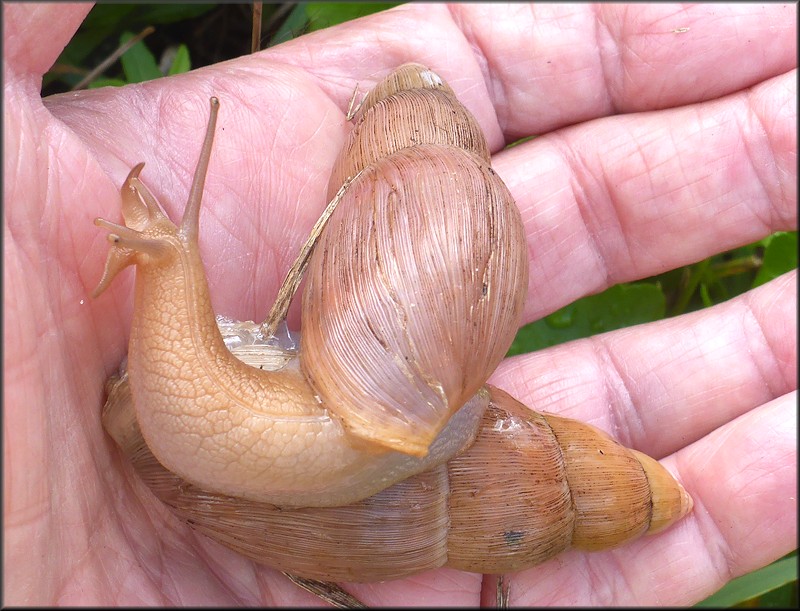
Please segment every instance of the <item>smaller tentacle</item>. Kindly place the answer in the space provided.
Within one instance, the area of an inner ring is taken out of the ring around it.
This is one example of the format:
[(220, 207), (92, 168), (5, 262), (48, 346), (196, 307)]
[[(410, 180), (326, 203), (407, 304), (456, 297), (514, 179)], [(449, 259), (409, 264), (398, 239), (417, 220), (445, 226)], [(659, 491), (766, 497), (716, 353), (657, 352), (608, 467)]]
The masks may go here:
[(108, 240), (116, 247), (145, 254), (156, 258), (164, 256), (168, 250), (169, 246), (167, 240), (156, 238), (143, 238), (117, 235), (112, 233), (108, 235)]
[(127, 267), (135, 263), (137, 254), (141, 253), (155, 258), (162, 257), (167, 253), (169, 245), (164, 238), (148, 238), (140, 231), (99, 218), (95, 218), (94, 224), (109, 231), (107, 238), (111, 244), (102, 277), (92, 294), (95, 298), (102, 294), (118, 273)]
[(121, 188), (121, 197), (122, 201), (121, 208), (126, 225), (132, 229), (143, 230), (150, 224), (157, 221), (168, 219), (159, 202), (143, 182), (139, 179), (139, 175), (145, 165), (143, 161), (132, 168)]
[(101, 227), (118, 236), (123, 236), (127, 238), (142, 238), (142, 232), (138, 230), (103, 219), (98, 217), (94, 219), (94, 224), (99, 227)]

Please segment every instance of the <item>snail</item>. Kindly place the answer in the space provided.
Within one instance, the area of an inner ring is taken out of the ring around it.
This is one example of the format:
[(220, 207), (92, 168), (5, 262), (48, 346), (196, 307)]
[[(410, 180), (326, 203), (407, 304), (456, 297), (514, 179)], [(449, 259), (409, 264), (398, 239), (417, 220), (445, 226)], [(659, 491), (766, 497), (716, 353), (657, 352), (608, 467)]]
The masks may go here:
[[(408, 63), (385, 78), (363, 99), (356, 122), (334, 166), (328, 190), (332, 201), (284, 283), (275, 308), (264, 325), (218, 320), (212, 310), (198, 246), (199, 209), (219, 104), (213, 97), (209, 122), (183, 220), (175, 226), (139, 177), (143, 163), (132, 169), (121, 190), (124, 226), (97, 218), (95, 223), (109, 231), (110, 249), (98, 295), (125, 266), (136, 265), (135, 304), (126, 370), (108, 380), (102, 423), (143, 481), (182, 521), (251, 559), (301, 577), (334, 581), (374, 581), (394, 579), (442, 566), (483, 573), (506, 573), (533, 566), (568, 548), (605, 549), (666, 528), (692, 510), (691, 497), (657, 460), (622, 446), (591, 425), (532, 410), (485, 382), (507, 351), (519, 325), (527, 281), (527, 254), (520, 216), (511, 194), (491, 167), (488, 146), (477, 122), (435, 71)], [(304, 274), (300, 351), (283, 348), (270, 338)]]

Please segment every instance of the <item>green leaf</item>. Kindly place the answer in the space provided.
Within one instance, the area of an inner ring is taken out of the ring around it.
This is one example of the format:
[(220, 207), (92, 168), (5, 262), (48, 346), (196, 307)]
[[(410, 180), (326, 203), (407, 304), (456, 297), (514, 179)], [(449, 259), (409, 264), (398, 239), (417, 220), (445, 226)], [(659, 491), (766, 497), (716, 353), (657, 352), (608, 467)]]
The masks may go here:
[[(78, 67), (84, 67), (86, 72), (102, 60), (93, 58), (89, 61), (89, 57), (105, 42), (110, 32), (129, 19), (131, 12), (135, 9), (134, 5), (108, 4), (98, 4), (90, 11), (76, 33), (60, 54), (55, 64)], [(80, 74), (60, 74), (50, 70), (43, 77), (44, 87), (57, 79), (71, 88), (83, 78)], [(84, 65), (88, 60), (89, 66)], [(108, 50), (109, 54), (113, 47)]]
[(763, 568), (732, 580), (716, 593), (695, 606), (699, 607), (729, 607), (762, 595), (797, 579), (798, 564), (796, 555), (791, 557), (781, 559)]
[(701, 283), (699, 288), (700, 292), (701, 299), (704, 307), (710, 307), (714, 305), (714, 302), (710, 295), (708, 285), (705, 283)]
[(125, 22), (129, 20), (131, 13), (135, 10), (135, 5), (113, 4), (97, 4), (91, 10), (75, 35), (66, 47), (59, 58), (58, 62), (77, 66), (81, 64), (98, 45), (105, 40), (109, 33)]
[(519, 145), (532, 140), (537, 137), (534, 135), (530, 135), (532, 136), (527, 136), (519, 139), (510, 143), (505, 146), (505, 150)]
[(665, 297), (659, 286), (647, 283), (615, 285), (602, 293), (583, 298), (557, 311), (543, 319), (520, 328), (507, 356), (533, 351), (568, 341), (585, 337), (628, 326), (649, 322), (663, 318), (666, 310)]
[(88, 89), (94, 89), (107, 86), (123, 86), (128, 84), (125, 80), (113, 78), (100, 77), (96, 79), (88, 85)]
[(779, 232), (765, 239), (765, 248), (762, 265), (753, 282), (753, 287), (759, 286), (789, 271), (798, 267), (798, 239), (797, 232)]
[(342, 2), (311, 2), (306, 4), (306, 12), (310, 25), (310, 31), (315, 31), (394, 7), (402, 3), (390, 2), (364, 3)]
[(188, 47), (184, 44), (181, 44), (178, 48), (176, 54), (168, 71), (168, 75), (172, 76), (173, 75), (187, 72), (191, 70), (191, 64)]
[[(158, 65), (154, 56), (146, 46), (143, 41), (139, 41), (123, 54), (120, 58), (125, 76), (129, 83), (136, 83), (155, 79), (163, 76), (159, 69)], [(120, 37), (120, 44), (128, 42), (134, 35), (129, 32), (125, 32)]]
[(292, 10), (279, 29), (272, 37), (269, 44), (273, 46), (292, 39), (306, 32), (308, 25), (308, 16), (306, 10), (307, 3), (300, 1)]

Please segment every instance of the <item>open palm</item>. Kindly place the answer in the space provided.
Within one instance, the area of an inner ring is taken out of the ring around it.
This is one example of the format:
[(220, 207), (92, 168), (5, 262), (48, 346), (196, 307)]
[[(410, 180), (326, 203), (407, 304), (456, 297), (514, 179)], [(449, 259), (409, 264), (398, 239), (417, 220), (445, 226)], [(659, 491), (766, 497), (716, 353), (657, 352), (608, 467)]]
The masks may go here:
[[(791, 6), (556, 6), (409, 5), (298, 39), (270, 50), (156, 82), (40, 98), (40, 80), (89, 10), (89, 6), (6, 4), (4, 50), (4, 253), (5, 309), (4, 513), (6, 604), (313, 604), (318, 601), (276, 571), (245, 560), (177, 521), (138, 480), (99, 425), (104, 381), (125, 356), (132, 301), (132, 274), (125, 274), (97, 301), (88, 296), (101, 274), (108, 245), (92, 218), (119, 219), (118, 188), (131, 166), (146, 161), (142, 177), (175, 220), (181, 218), (212, 95), (223, 103), (204, 198), (200, 240), (216, 312), (241, 319), (263, 319), (293, 258), (322, 209), (328, 172), (348, 127), (343, 117), (355, 82), (364, 90), (398, 64), (418, 60), (440, 72), (480, 122), (494, 151), (525, 135), (547, 134), (494, 156), (493, 163), (517, 200), (528, 237), (531, 269), (524, 321), (535, 320), (586, 294), (696, 261), (797, 225), (796, 22)], [(737, 298), (701, 312), (612, 333), (505, 360), (491, 380), (536, 409), (590, 421), (629, 445), (661, 459), (695, 498), (694, 513), (664, 533), (606, 553), (569, 553), (511, 577), (511, 604), (692, 604), (734, 576), (761, 567), (796, 547), (796, 271)], [(368, 604), (487, 604), (493, 602), (493, 579), (442, 568), (403, 581), (345, 587)], [(289, 326), (300, 326), (294, 303)]]

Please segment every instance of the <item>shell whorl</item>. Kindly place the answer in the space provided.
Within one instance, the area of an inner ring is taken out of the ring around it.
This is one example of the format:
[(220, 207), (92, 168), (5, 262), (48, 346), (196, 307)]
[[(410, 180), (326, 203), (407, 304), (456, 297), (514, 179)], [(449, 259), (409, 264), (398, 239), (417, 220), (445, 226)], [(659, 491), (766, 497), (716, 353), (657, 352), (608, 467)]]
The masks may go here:
[(333, 214), (317, 244), (306, 273), (307, 283), (303, 299), (303, 332), (300, 357), (303, 371), (318, 394), (356, 436), (406, 453), (421, 455), (455, 410), (476, 393), (506, 353), (518, 328), (527, 285), (528, 264), (522, 222), (511, 194), (489, 165), (487, 143), (474, 117), (428, 68), (409, 64), (377, 86), (362, 107), (359, 118), (334, 165), (328, 193), (336, 191), (346, 178), (358, 175)]

